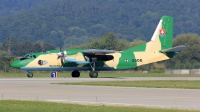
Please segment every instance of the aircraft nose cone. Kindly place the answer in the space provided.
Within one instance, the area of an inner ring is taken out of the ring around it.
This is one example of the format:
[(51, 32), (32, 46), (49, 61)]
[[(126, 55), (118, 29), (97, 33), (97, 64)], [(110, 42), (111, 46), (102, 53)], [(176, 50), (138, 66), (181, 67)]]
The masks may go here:
[(20, 68), (21, 66), (20, 61), (18, 60), (16, 60), (12, 62), (11, 65), (12, 67), (16, 68)]

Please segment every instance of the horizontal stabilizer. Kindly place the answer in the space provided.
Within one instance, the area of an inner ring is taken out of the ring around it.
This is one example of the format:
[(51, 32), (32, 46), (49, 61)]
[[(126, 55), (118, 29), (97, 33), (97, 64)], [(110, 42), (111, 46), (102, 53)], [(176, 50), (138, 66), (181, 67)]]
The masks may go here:
[(180, 46), (179, 46), (167, 49), (163, 50), (161, 50), (162, 53), (171, 52), (178, 52), (185, 48), (187, 46), (182, 45)]

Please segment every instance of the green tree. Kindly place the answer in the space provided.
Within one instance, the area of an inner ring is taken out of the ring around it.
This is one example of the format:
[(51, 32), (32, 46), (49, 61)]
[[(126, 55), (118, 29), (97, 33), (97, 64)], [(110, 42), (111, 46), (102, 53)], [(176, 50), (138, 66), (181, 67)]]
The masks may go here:
[(192, 67), (191, 63), (190, 63), (188, 59), (187, 61), (186, 59), (184, 68), (187, 69), (191, 69)]
[(101, 44), (100, 49), (107, 49), (112, 50), (117, 48), (118, 43), (118, 39), (114, 34), (113, 32), (110, 32), (102, 36), (100, 43)]
[(135, 40), (129, 44), (129, 47), (133, 47), (138, 45), (146, 43), (145, 41), (136, 39), (137, 40)]
[(42, 50), (41, 44), (39, 42), (35, 42), (32, 46), (32, 52), (41, 52)]
[(44, 43), (42, 47), (42, 51), (55, 50), (57, 48), (52, 44)]
[[(173, 46), (185, 45), (187, 47), (181, 51), (181, 52), (174, 56), (175, 57), (171, 59), (167, 61), (166, 60), (166, 65), (169, 66), (173, 66), (175, 64), (180, 62), (183, 65), (187, 68), (189, 68), (195, 64), (196, 64), (200, 63), (200, 37), (196, 34), (192, 34), (188, 33), (190, 34), (182, 34), (177, 36), (173, 41)], [(187, 64), (187, 67), (186, 66), (185, 64)]]
[(114, 33), (111, 32), (107, 33), (100, 38), (94, 38), (90, 40), (92, 41), (84, 44), (78, 45), (80, 46), (75, 45), (71, 45), (70, 48), (74, 48), (87, 49), (101, 49), (116, 50), (121, 51), (127, 49), (129, 45), (129, 42), (125, 41), (127, 40), (119, 39)]
[(9, 56), (9, 55), (6, 51), (0, 50), (0, 57)]
[(180, 66), (182, 65), (180, 61), (178, 60), (175, 65), (175, 68), (177, 69), (181, 69), (184, 68)]

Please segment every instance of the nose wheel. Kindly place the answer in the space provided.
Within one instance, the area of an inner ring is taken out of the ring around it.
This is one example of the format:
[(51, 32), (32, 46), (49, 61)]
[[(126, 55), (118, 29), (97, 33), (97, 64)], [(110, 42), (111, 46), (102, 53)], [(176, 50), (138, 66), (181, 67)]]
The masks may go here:
[(28, 72), (27, 75), (28, 78), (32, 78), (33, 77), (33, 73)]

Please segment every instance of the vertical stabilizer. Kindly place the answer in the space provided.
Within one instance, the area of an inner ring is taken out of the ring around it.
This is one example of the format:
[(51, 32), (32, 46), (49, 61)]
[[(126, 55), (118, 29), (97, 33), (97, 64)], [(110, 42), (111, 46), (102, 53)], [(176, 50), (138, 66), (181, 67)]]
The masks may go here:
[[(153, 43), (152, 42), (153, 46), (151, 47), (160, 47), (156, 49), (161, 50), (172, 48), (172, 44), (173, 28), (173, 18), (169, 16), (163, 16), (160, 21), (153, 35), (151, 40)], [(151, 48), (154, 49), (156, 48)]]
[(147, 43), (136, 46), (133, 47), (126, 50), (124, 51), (127, 52), (139, 52), (144, 51), (142, 52), (147, 51), (147, 52), (152, 51), (158, 51), (167, 49), (172, 48), (172, 43), (173, 27), (173, 18), (169, 16), (163, 16), (159, 22), (153, 35), (151, 39), (151, 41), (147, 42)]

